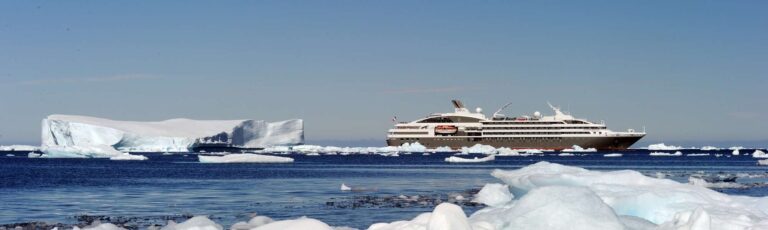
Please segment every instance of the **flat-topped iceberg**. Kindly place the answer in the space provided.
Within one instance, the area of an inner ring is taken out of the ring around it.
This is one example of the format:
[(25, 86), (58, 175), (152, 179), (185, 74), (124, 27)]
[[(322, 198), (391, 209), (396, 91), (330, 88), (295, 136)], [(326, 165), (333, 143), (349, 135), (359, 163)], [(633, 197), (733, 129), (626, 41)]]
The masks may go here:
[(86, 157), (111, 157), (119, 155), (117, 151), (174, 152), (187, 152), (196, 146), (208, 144), (221, 144), (229, 146), (248, 148), (257, 148), (278, 145), (294, 145), (303, 143), (303, 121), (299, 119), (276, 122), (269, 122), (253, 120), (213, 120), (205, 121), (185, 119), (176, 119), (154, 122), (120, 121), (84, 116), (58, 115), (52, 115), (42, 120), (42, 151), (47, 155), (82, 155)]

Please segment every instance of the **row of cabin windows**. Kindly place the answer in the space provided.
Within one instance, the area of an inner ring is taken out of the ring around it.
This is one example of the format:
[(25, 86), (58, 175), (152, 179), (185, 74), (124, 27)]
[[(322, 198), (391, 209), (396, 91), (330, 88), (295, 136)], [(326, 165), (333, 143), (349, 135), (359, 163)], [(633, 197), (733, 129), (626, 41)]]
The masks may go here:
[(426, 135), (430, 133), (427, 132), (392, 132), (389, 134), (398, 135), (412, 135), (416, 134), (417, 135), (421, 134), (422, 135)]
[(482, 122), (482, 124), (489, 125), (533, 125), (552, 124), (567, 124), (564, 122)]
[(550, 135), (569, 134), (591, 134), (591, 132), (483, 132), (484, 135)]
[(519, 129), (524, 129), (528, 130), (530, 129), (535, 130), (540, 129), (544, 130), (545, 129), (596, 129), (608, 129), (605, 127), (483, 127), (484, 130), (498, 130)]

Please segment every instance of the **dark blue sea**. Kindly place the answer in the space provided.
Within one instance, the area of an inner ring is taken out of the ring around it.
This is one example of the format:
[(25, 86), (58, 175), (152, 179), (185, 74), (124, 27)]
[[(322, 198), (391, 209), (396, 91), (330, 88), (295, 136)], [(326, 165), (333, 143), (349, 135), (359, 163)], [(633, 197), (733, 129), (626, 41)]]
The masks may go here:
[[(26, 152), (0, 152), (0, 225), (35, 222), (81, 224), (95, 219), (124, 223), (125, 227), (144, 228), (152, 224), (163, 224), (168, 220), (182, 220), (194, 215), (205, 215), (226, 227), (238, 221), (246, 221), (255, 213), (281, 219), (307, 216), (321, 220), (334, 226), (346, 226), (363, 229), (373, 223), (411, 219), (420, 213), (430, 211), (439, 202), (454, 202), (460, 204), (468, 215), (483, 206), (452, 198), (458, 195), (469, 197), (485, 184), (501, 182), (489, 175), (493, 169), (515, 169), (541, 161), (546, 161), (598, 170), (632, 169), (654, 177), (661, 176), (687, 183), (690, 176), (705, 178), (713, 182), (727, 182), (744, 185), (740, 188), (715, 189), (724, 193), (749, 196), (768, 196), (768, 166), (758, 166), (750, 154), (755, 150), (742, 150), (740, 156), (732, 156), (730, 150), (716, 151), (682, 150), (684, 154), (710, 153), (706, 156), (652, 157), (644, 149), (624, 152), (623, 157), (609, 158), (602, 156), (608, 152), (578, 154), (574, 156), (557, 156), (553, 153), (538, 156), (516, 157), (497, 157), (494, 162), (457, 164), (443, 162), (450, 153), (439, 153), (425, 156), (420, 153), (402, 154), (398, 157), (372, 155), (320, 156), (288, 155), (295, 159), (295, 163), (281, 164), (199, 164), (195, 154), (164, 155), (159, 153), (145, 153), (149, 161), (112, 161), (105, 159), (49, 159), (27, 158)], [(401, 195), (420, 198), (412, 203), (397, 198)], [(355, 191), (340, 191), (341, 183), (351, 186)]]

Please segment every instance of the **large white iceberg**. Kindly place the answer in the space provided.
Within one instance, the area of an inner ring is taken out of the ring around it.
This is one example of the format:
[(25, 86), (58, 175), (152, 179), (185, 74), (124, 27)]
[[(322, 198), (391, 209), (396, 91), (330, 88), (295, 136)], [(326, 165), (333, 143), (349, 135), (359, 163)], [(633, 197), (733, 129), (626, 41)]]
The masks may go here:
[(190, 151), (192, 147), (208, 144), (222, 144), (228, 146), (248, 148), (258, 148), (277, 145), (294, 145), (303, 143), (303, 121), (299, 119), (276, 122), (269, 122), (253, 120), (213, 120), (205, 121), (185, 119), (176, 119), (154, 122), (120, 121), (84, 116), (60, 115), (52, 115), (42, 120), (42, 151), (48, 154), (49, 152), (82, 154), (84, 150), (88, 150), (84, 154), (89, 157), (99, 156), (108, 157), (114, 156), (116, 151), (178, 152)]

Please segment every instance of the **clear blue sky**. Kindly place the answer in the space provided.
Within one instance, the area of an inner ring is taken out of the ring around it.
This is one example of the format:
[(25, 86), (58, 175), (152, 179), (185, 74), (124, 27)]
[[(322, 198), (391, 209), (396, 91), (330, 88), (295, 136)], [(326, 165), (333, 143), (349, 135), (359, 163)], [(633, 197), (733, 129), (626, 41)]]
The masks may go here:
[(482, 106), (489, 113), (507, 102), (515, 102), (506, 113), (514, 116), (539, 110), (548, 114), (547, 101), (569, 108), (574, 115), (596, 121), (605, 120), (612, 130), (647, 127), (649, 134), (644, 140), (673, 142), (701, 140), (755, 141), (768, 139), (768, 14), (766, 1), (408, 1), (2, 1), (0, 9), (0, 144), (39, 143), (40, 120), (50, 114), (81, 114), (123, 120), (159, 120), (181, 117), (200, 119), (305, 119), (306, 141), (367, 139), (382, 144), (393, 114), (406, 121), (431, 113), (451, 110), (449, 99), (460, 98), (470, 107)]

